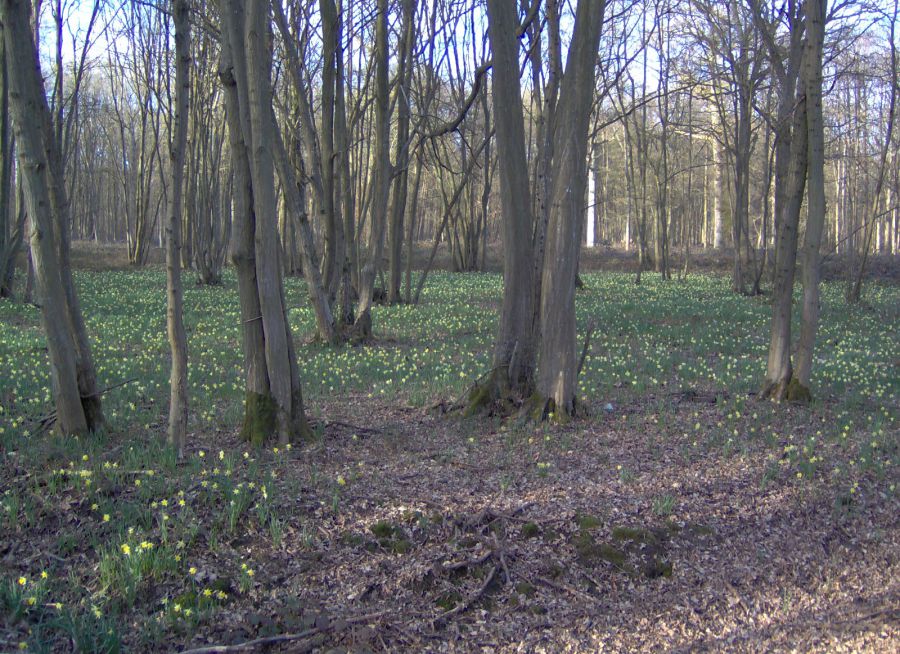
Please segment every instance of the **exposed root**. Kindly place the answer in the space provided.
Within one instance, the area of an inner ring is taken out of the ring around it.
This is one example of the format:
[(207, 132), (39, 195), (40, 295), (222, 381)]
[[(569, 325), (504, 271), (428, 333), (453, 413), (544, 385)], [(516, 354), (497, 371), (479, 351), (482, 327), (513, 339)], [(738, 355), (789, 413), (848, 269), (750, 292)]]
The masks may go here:
[(520, 413), (522, 420), (537, 423), (545, 421), (560, 425), (566, 425), (575, 418), (590, 415), (586, 405), (573, 398), (571, 411), (565, 409), (560, 410), (554, 398), (548, 398), (536, 392), (525, 402)]

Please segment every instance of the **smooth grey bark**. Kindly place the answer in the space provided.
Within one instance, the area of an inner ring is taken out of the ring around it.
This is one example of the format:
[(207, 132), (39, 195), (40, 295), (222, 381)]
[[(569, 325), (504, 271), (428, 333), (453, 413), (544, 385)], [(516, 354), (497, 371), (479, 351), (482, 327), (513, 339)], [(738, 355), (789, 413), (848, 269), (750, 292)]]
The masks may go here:
[(487, 0), (488, 31), (493, 53), (492, 88), (495, 113), (505, 118), (496, 122), (496, 144), (498, 152), (504, 257), (503, 270), (504, 289), (499, 328), (493, 356), (493, 371), (487, 383), (477, 389), (471, 400), (470, 409), (474, 410), (507, 394), (527, 399), (533, 392), (536, 357), (534, 316), (535, 282), (533, 235), (534, 225), (525, 144), (525, 133), (519, 70), (519, 45), (516, 33), (518, 25), (515, 4), (506, 0)]
[(796, 376), (801, 388), (810, 389), (813, 357), (820, 310), (820, 279), (821, 257), (820, 246), (825, 223), (824, 132), (822, 97), (824, 25), (826, 14), (826, 0), (806, 0), (804, 6), (807, 25), (807, 39), (804, 65), (805, 69), (804, 81), (807, 99), (808, 159), (808, 212), (804, 238), (802, 266), (803, 297), (802, 316), (796, 358)]
[(61, 180), (52, 179), (60, 170), (49, 158), (58, 152), (48, 138), (53, 136), (49, 111), (30, 23), (30, 3), (25, 0), (3, 0), (0, 4), (0, 19), (7, 56), (20, 63), (9, 68), (10, 112), (15, 133), (20, 170), (23, 177), (27, 209), (31, 222), (30, 240), (36, 280), (41, 301), (42, 322), (46, 333), (51, 370), (51, 380), (56, 407), (57, 429), (64, 434), (75, 434), (95, 429), (103, 423), (99, 395), (94, 388), (93, 397), (83, 391), (84, 379), (81, 375), (77, 338), (72, 322), (76, 308), (70, 306), (65, 284), (58, 239), (60, 222), (69, 227), (59, 214), (67, 207), (58, 194), (62, 192)]
[(388, 77), (389, 63), (388, 36), (388, 0), (378, 0), (377, 6), (375, 47), (373, 55), (375, 59), (375, 85), (374, 96), (375, 118), (375, 138), (372, 175), (373, 179), (373, 196), (370, 206), (369, 231), (365, 254), (360, 271), (359, 299), (354, 326), (354, 339), (365, 340), (372, 336), (371, 308), (374, 300), (374, 286), (383, 251), (392, 168), (390, 160), (390, 110)]
[(552, 401), (550, 408), (560, 419), (574, 414), (577, 376), (575, 310), (574, 297), (584, 215), (584, 200), (587, 182), (587, 148), (589, 123), (596, 77), (599, 42), (606, 4), (603, 0), (580, 0), (576, 9), (572, 40), (562, 80), (554, 127), (555, 152), (553, 162), (545, 261), (542, 277), (541, 328), (537, 389), (540, 396)]
[(190, 96), (191, 39), (188, 0), (173, 0), (171, 5), (174, 27), (176, 68), (175, 81), (175, 106), (172, 121), (173, 139), (170, 145), (171, 184), (169, 190), (169, 203), (166, 227), (167, 317), (167, 331), (171, 355), (168, 441), (182, 458), (185, 446), (189, 405), (187, 387), (188, 364), (187, 339), (183, 315), (183, 285), (181, 277), (181, 238), (183, 183), (187, 143)]

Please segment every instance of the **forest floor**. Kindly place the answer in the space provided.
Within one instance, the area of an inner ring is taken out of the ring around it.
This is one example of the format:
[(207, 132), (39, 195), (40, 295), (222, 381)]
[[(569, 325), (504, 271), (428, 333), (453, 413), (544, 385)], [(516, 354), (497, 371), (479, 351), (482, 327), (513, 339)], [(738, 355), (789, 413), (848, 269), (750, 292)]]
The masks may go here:
[(489, 418), (464, 419), (448, 409), (487, 368), (500, 291), (498, 276), (435, 274), (419, 307), (378, 307), (375, 344), (335, 350), (311, 342), (312, 322), (301, 283), (289, 279), (287, 290), (315, 441), (253, 451), (236, 437), (241, 415), (240, 328), (234, 279), (228, 274), (222, 287), (187, 289), (187, 320), (190, 336), (192, 416), (187, 456), (180, 462), (163, 443), (168, 363), (164, 329), (164, 275), (160, 270), (81, 272), (77, 278), (95, 347), (109, 429), (86, 439), (60, 439), (45, 432), (40, 421), (51, 409), (45, 349), (35, 308), (0, 302), (0, 567), (0, 651), (179, 651), (208, 647), (208, 651), (496, 652), (711, 651), (895, 652), (900, 646), (900, 402), (900, 288), (888, 283), (869, 285), (864, 306), (844, 306), (840, 284), (826, 284), (812, 406), (776, 405), (754, 399), (763, 372), (768, 308), (765, 299), (734, 297), (724, 279), (698, 275), (665, 284), (650, 276), (637, 288), (625, 273), (586, 274), (587, 289), (578, 295), (579, 335), (593, 319), (599, 326), (579, 384), (590, 415), (564, 427)]

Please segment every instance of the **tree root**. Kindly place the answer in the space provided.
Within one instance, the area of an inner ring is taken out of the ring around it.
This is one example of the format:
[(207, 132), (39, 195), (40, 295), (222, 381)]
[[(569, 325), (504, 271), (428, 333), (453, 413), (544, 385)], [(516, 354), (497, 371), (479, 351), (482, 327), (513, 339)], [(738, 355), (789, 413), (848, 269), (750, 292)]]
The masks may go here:
[(767, 379), (759, 394), (759, 399), (763, 400), (768, 399), (778, 402), (782, 402), (786, 401), (796, 404), (808, 404), (812, 402), (812, 395), (809, 389), (800, 383), (794, 376), (789, 378), (776, 381)]
[(506, 416), (512, 415), (521, 403), (515, 395), (509, 385), (505, 368), (495, 368), (484, 377), (473, 385), (468, 394), (468, 400), (464, 410), (464, 416), (469, 417), (480, 414)]
[(349, 342), (355, 345), (365, 344), (371, 341), (373, 337), (373, 331), (371, 314), (370, 310), (366, 309), (357, 318), (349, 330), (348, 338)]

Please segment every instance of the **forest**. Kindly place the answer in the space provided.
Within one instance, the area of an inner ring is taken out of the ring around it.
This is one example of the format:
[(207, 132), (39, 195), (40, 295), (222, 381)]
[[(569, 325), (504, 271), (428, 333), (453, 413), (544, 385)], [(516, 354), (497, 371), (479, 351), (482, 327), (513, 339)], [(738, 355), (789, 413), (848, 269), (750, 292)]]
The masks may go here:
[(900, 642), (900, 135), (894, 126), (900, 82), (897, 0), (0, 0), (0, 651), (69, 652), (896, 652)]

